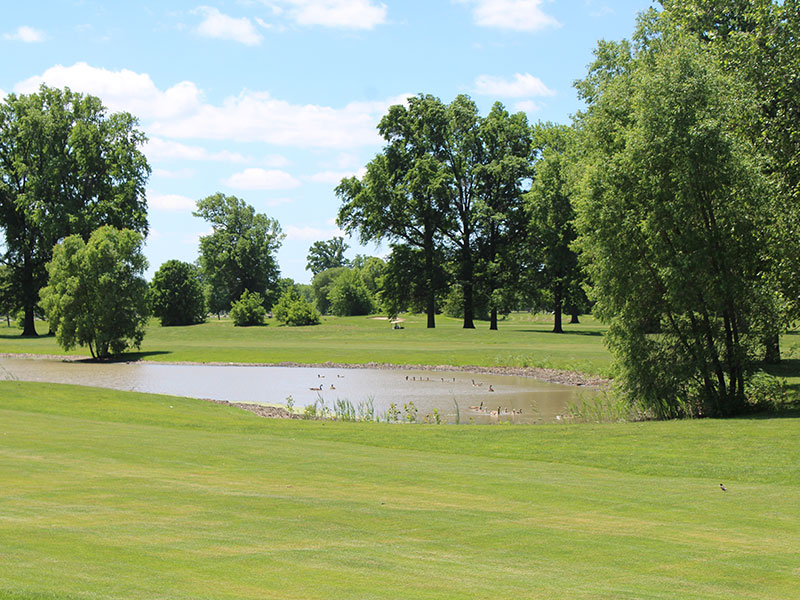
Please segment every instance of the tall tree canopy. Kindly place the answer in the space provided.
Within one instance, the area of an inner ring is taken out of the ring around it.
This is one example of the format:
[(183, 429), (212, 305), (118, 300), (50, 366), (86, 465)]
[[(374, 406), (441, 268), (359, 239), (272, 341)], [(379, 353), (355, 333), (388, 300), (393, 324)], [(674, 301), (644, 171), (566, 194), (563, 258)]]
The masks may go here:
[[(480, 117), (475, 103), (465, 95), (458, 96), (448, 106), (433, 96), (420, 94), (408, 100), (408, 105), (393, 105), (379, 123), (379, 131), (387, 142), (383, 152), (369, 163), (364, 177), (343, 180), (336, 190), (343, 202), (339, 214), (339, 224), (349, 231), (358, 231), (363, 241), (387, 239), (393, 244), (393, 252), (387, 268), (386, 293), (400, 293), (403, 302), (414, 301), (424, 294), (429, 327), (435, 327), (436, 299), (448, 280), (444, 270), (444, 256), (456, 266), (451, 275), (462, 294), (464, 328), (474, 328), (476, 290), (491, 295), (496, 328), (496, 308), (501, 302), (496, 292), (504, 288), (510, 279), (505, 274), (510, 263), (502, 258), (510, 254), (514, 218), (521, 213), (521, 184), (526, 175), (529, 149), (526, 119), (522, 113), (510, 116), (499, 103), (485, 120)], [(477, 286), (476, 277), (482, 278), (483, 287)], [(399, 304), (387, 296), (390, 305)]]
[(132, 229), (143, 234), (147, 233), (145, 186), (151, 170), (140, 148), (146, 138), (137, 128), (137, 120), (128, 113), (107, 114), (100, 100), (93, 96), (42, 86), (37, 93), (26, 95), (9, 94), (0, 105), (0, 227), (6, 239), (2, 260), (10, 268), (20, 304), (25, 312), (23, 336), (35, 336), (34, 309), (47, 277), (45, 264), (51, 259), (54, 243), (70, 235), (77, 234), (87, 241), (92, 231), (103, 225)]
[(782, 307), (781, 316), (775, 323), (767, 341), (767, 359), (774, 362), (780, 359), (778, 341), (784, 322), (800, 318), (800, 230), (800, 43), (800, 2), (796, 0), (662, 0), (663, 12), (650, 11), (649, 18), (656, 29), (665, 22), (671, 23), (696, 37), (720, 55), (722, 68), (736, 77), (746, 79), (754, 89), (758, 108), (753, 118), (739, 121), (740, 129), (765, 156), (762, 167), (778, 186), (780, 197), (775, 209), (775, 221), (769, 232), (773, 237), (776, 256), (770, 276)]
[(344, 253), (349, 246), (344, 241), (344, 237), (338, 236), (326, 241), (317, 241), (313, 243), (308, 252), (306, 270), (310, 270), (314, 276), (325, 270), (337, 267), (345, 267), (349, 266), (349, 261), (344, 257)]
[(503, 105), (497, 101), (486, 117), (480, 121), (481, 158), (476, 170), (476, 184), (478, 200), (475, 212), (475, 227), (477, 232), (476, 249), (478, 260), (475, 280), (478, 290), (487, 296), (490, 315), (490, 329), (497, 330), (498, 310), (507, 310), (518, 294), (522, 271), (529, 266), (523, 258), (527, 254), (526, 215), (523, 197), (524, 188), (532, 174), (530, 155), (531, 134), (525, 113), (509, 114)]
[(599, 315), (610, 323), (609, 338), (625, 389), (652, 413), (663, 417), (682, 414), (732, 414), (744, 406), (744, 384), (754, 351), (775, 313), (775, 302), (764, 273), (769, 273), (774, 250), (763, 234), (772, 223), (774, 192), (762, 173), (759, 150), (740, 133), (739, 122), (755, 118), (757, 103), (748, 83), (725, 72), (714, 52), (677, 28), (663, 27), (656, 31), (639, 30), (636, 44), (601, 42), (588, 77), (577, 85), (589, 108), (578, 120), (583, 145), (582, 192), (576, 206), (580, 248), (584, 251), (595, 290)]
[(445, 229), (449, 202), (447, 176), (441, 165), (431, 154), (431, 142), (429, 131), (432, 120), (437, 118), (442, 108), (441, 102), (430, 96), (419, 96), (409, 99), (409, 106), (393, 105), (379, 123), (379, 131), (387, 142), (382, 153), (376, 156), (366, 167), (366, 174), (360, 179), (353, 177), (342, 181), (335, 190), (342, 203), (338, 218), (339, 224), (349, 232), (358, 232), (362, 242), (386, 239), (393, 243), (405, 244), (420, 251), (414, 270), (409, 274), (424, 295), (428, 329), (435, 327), (436, 295), (444, 286), (442, 267), (438, 258), (442, 251), (442, 233)]
[(245, 290), (259, 294), (264, 300), (265, 307), (269, 307), (277, 300), (278, 294), (279, 269), (275, 255), (285, 237), (277, 221), (255, 211), (253, 207), (236, 197), (218, 193), (197, 202), (197, 210), (193, 214), (209, 222), (212, 226), (212, 234), (200, 237), (200, 256), (199, 261), (207, 283), (213, 289), (208, 298), (214, 305), (208, 307), (214, 313), (228, 310), (233, 302), (237, 301)]

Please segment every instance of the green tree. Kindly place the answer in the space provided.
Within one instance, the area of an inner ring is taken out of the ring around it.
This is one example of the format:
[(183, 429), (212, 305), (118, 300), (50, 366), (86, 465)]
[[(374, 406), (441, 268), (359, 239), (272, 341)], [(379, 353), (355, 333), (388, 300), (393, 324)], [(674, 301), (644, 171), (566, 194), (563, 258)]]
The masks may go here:
[(480, 123), (482, 154), (480, 163), (476, 168), (476, 183), (478, 200), (475, 213), (477, 235), (476, 248), (478, 260), (476, 281), (488, 304), (491, 331), (498, 329), (498, 310), (507, 311), (518, 291), (522, 271), (527, 265), (523, 258), (527, 253), (526, 217), (522, 183), (532, 175), (530, 156), (531, 135), (525, 114), (521, 112), (511, 115), (499, 101)]
[(150, 288), (151, 305), (153, 314), (160, 318), (162, 326), (189, 325), (205, 322), (206, 317), (204, 292), (199, 275), (199, 269), (195, 265), (177, 260), (169, 260), (163, 264), (154, 275)]
[(6, 315), (7, 325), (10, 325), (10, 316), (16, 313), (19, 307), (16, 292), (11, 275), (11, 270), (5, 265), (0, 264), (0, 315)]
[(200, 264), (211, 291), (208, 296), (210, 301), (210, 311), (223, 312), (247, 290), (260, 295), (266, 306), (271, 306), (277, 298), (278, 292), (279, 268), (275, 257), (284, 237), (277, 221), (255, 211), (253, 207), (236, 197), (218, 193), (197, 202), (197, 210), (193, 214), (212, 224), (212, 234), (200, 238)]
[(353, 269), (359, 272), (363, 281), (370, 293), (377, 297), (381, 290), (382, 280), (386, 267), (386, 262), (382, 259), (378, 257), (361, 255), (356, 255), (351, 265)]
[(336, 279), (348, 270), (346, 267), (336, 267), (318, 273), (312, 280), (312, 290), (317, 308), (321, 314), (330, 314), (330, 301), (329, 292)]
[(455, 279), (462, 292), (463, 302), (463, 328), (473, 329), (475, 314), (475, 274), (477, 251), (475, 246), (478, 233), (477, 216), (479, 197), (479, 178), (484, 157), (480, 127), (481, 123), (477, 107), (467, 95), (459, 95), (442, 110), (431, 110), (428, 117), (433, 153), (444, 171), (448, 188), (448, 216), (444, 233), (454, 247), (455, 260), (457, 265)]
[(446, 280), (437, 257), (442, 253), (444, 222), (447, 217), (449, 204), (447, 176), (439, 161), (432, 155), (432, 140), (430, 134), (430, 124), (443, 109), (441, 102), (431, 96), (419, 96), (409, 99), (409, 105), (393, 105), (379, 123), (379, 132), (387, 143), (382, 152), (367, 164), (365, 175), (360, 179), (354, 177), (343, 180), (335, 190), (342, 203), (337, 222), (349, 233), (358, 232), (361, 242), (388, 240), (393, 245), (403, 244), (421, 251), (421, 260), (417, 263), (413, 272), (407, 274), (424, 294), (428, 328), (435, 328), (436, 301), (437, 293), (444, 287)]
[(721, 67), (735, 77), (747, 79), (755, 91), (758, 109), (753, 118), (739, 120), (739, 128), (766, 157), (761, 168), (776, 182), (778, 193), (775, 202), (775, 220), (769, 232), (776, 257), (773, 270), (768, 274), (783, 309), (766, 338), (766, 359), (770, 362), (780, 361), (779, 336), (788, 323), (800, 317), (800, 181), (800, 97), (797, 84), (797, 75), (800, 71), (800, 3), (796, 0), (661, 0), (664, 10), (659, 14), (652, 8), (649, 14), (653, 30), (676, 25), (695, 36), (721, 56)]
[(334, 314), (340, 316), (351, 316), (372, 314), (376, 308), (374, 298), (364, 283), (359, 271), (355, 269), (345, 269), (333, 280), (328, 292), (328, 296), (330, 304), (330, 311)]
[(258, 326), (264, 324), (266, 317), (266, 311), (263, 298), (259, 293), (250, 291), (245, 289), (242, 293), (239, 299), (234, 302), (231, 307), (230, 315), (235, 326)]
[(59, 344), (67, 351), (78, 345), (88, 346), (93, 357), (103, 359), (120, 353), (129, 347), (139, 347), (144, 336), (144, 330), (148, 317), (147, 281), (142, 276), (148, 264), (142, 252), (143, 237), (138, 233), (128, 229), (118, 230), (110, 226), (103, 226), (94, 232), (86, 244), (80, 235), (68, 236), (54, 248), (52, 261), (47, 264), (49, 276), (48, 285), (41, 290), (41, 303)]
[(534, 249), (536, 282), (549, 292), (554, 314), (554, 333), (563, 333), (562, 314), (564, 307), (580, 303), (582, 273), (576, 252), (571, 247), (577, 235), (574, 223), (575, 217), (568, 180), (569, 157), (568, 153), (572, 132), (569, 127), (550, 124), (540, 124), (534, 127), (534, 145), (536, 149), (535, 176), (531, 191), (526, 195), (530, 217), (530, 241)]
[(42, 86), (37, 93), (26, 95), (9, 94), (0, 105), (0, 227), (5, 235), (4, 264), (8, 265), (25, 315), (23, 336), (35, 336), (34, 313), (40, 290), (47, 281), (46, 263), (51, 259), (54, 243), (76, 233), (86, 241), (94, 230), (103, 225), (132, 229), (143, 234), (147, 234), (145, 187), (150, 169), (140, 148), (147, 138), (137, 128), (137, 120), (128, 113), (106, 114), (106, 109), (97, 97)]
[(310, 270), (314, 276), (320, 272), (329, 269), (339, 267), (346, 267), (350, 266), (348, 260), (343, 256), (348, 247), (342, 236), (338, 236), (326, 241), (317, 241), (313, 243), (308, 252), (306, 270)]
[(289, 326), (305, 326), (320, 324), (320, 314), (313, 305), (307, 299), (302, 296), (294, 286), (290, 286), (283, 293), (273, 308), (274, 317), (279, 321), (284, 323)]
[(775, 314), (774, 298), (762, 274), (770, 271), (771, 249), (761, 233), (768, 230), (772, 218), (771, 191), (759, 165), (760, 153), (738, 130), (738, 123), (755, 113), (752, 91), (743, 80), (724, 73), (712, 51), (675, 29), (663, 29), (656, 35), (640, 36), (636, 45), (604, 43), (598, 47), (597, 58), (586, 79), (577, 85), (589, 107), (579, 120), (583, 143), (582, 194), (576, 205), (580, 248), (586, 257), (597, 300), (597, 313), (610, 324), (608, 339), (625, 389), (654, 415), (667, 416), (684, 414), (729, 415), (743, 409), (746, 377), (755, 348)]

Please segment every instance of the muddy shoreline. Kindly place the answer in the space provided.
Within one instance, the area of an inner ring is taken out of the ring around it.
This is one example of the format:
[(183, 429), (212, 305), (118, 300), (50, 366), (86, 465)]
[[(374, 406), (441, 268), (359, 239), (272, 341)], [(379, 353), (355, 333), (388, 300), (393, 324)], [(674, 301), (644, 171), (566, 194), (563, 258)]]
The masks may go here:
[[(317, 363), (284, 362), (276, 363), (250, 363), (217, 361), (207, 362), (185, 361), (135, 361), (122, 359), (113, 362), (158, 364), (171, 365), (196, 365), (258, 367), (334, 368), (339, 369), (364, 369), (409, 370), (440, 372), (454, 372), (501, 375), (535, 378), (546, 382), (583, 387), (603, 387), (609, 384), (610, 380), (597, 376), (571, 371), (530, 367), (518, 367), (500, 366), (490, 367), (471, 365), (460, 366), (448, 365), (402, 365), (374, 362), (358, 364), (329, 362)], [(93, 362), (94, 359), (83, 356), (71, 356), (47, 354), (15, 353), (0, 353), (0, 358), (15, 358), (49, 360), (60, 360), (66, 362)]]

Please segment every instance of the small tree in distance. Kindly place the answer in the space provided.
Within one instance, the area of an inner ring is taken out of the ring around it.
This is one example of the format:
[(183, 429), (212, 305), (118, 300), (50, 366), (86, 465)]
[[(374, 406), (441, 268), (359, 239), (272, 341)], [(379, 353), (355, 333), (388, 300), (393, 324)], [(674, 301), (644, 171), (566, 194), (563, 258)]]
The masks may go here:
[(119, 230), (105, 225), (94, 232), (86, 244), (79, 235), (68, 236), (54, 248), (52, 261), (47, 264), (49, 283), (41, 292), (42, 305), (59, 344), (67, 351), (78, 345), (88, 345), (93, 358), (104, 359), (122, 352), (129, 347), (139, 347), (144, 336), (144, 327), (149, 316), (147, 297), (147, 283), (143, 277), (147, 262), (142, 252), (142, 235), (127, 229)]
[(199, 269), (192, 264), (176, 260), (169, 260), (163, 264), (155, 274), (150, 287), (151, 306), (154, 315), (160, 318), (162, 326), (189, 325), (205, 322), (206, 315), (204, 294), (199, 275)]
[(292, 285), (283, 294), (272, 310), (275, 318), (279, 321), (291, 326), (302, 326), (315, 325), (320, 323), (320, 314), (312, 304), (300, 295), (300, 294)]
[(263, 305), (263, 297), (258, 293), (244, 290), (239, 300), (233, 303), (230, 314), (235, 326), (246, 326), (263, 325), (266, 317), (266, 311)]

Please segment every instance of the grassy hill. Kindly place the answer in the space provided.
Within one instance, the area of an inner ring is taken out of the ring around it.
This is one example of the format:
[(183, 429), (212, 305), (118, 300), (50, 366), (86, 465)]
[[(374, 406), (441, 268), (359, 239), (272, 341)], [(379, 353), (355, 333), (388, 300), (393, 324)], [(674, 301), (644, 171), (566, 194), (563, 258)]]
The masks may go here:
[(64, 386), (1, 381), (0, 392), (0, 597), (19, 599), (64, 598), (488, 598), (797, 598), (797, 568), (800, 563), (800, 446), (796, 419), (717, 420), (609, 425), (563, 425), (518, 427), (405, 425), (265, 420), (235, 408), (187, 399)]

